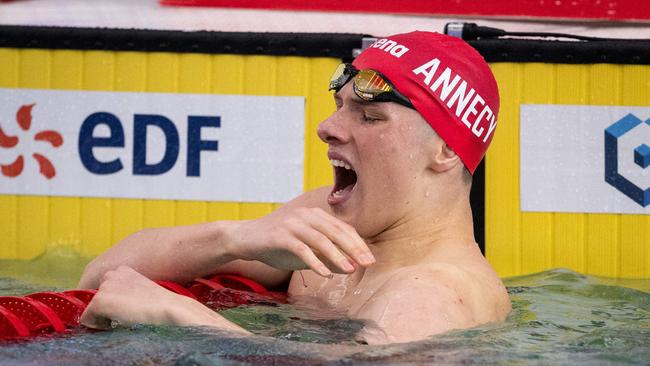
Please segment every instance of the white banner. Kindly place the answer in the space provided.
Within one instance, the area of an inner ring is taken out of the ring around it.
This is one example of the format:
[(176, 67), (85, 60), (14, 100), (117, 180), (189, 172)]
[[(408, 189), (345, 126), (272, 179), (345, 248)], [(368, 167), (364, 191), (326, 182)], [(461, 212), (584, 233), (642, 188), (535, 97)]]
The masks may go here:
[(0, 89), (0, 194), (10, 194), (226, 201), (259, 202), (285, 202), (300, 194), (303, 188), (304, 122), (304, 97), (293, 97), (71, 91), (15, 89)]
[(650, 214), (650, 107), (622, 107), (570, 105), (522, 105), (520, 109), (520, 175), (521, 211), (528, 211)]

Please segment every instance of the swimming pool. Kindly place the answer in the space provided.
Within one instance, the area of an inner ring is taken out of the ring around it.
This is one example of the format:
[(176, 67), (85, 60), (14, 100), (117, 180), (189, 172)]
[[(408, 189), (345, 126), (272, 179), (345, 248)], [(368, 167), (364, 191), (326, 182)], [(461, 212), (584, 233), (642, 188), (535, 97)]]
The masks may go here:
[[(618, 281), (586, 276), (565, 269), (556, 269), (532, 275), (510, 278), (505, 281), (513, 303), (513, 311), (505, 323), (449, 333), (418, 342), (386, 346), (364, 346), (354, 344), (354, 334), (361, 327), (361, 323), (310, 309), (291, 305), (242, 307), (223, 311), (223, 315), (257, 334), (253, 337), (243, 338), (205, 328), (160, 327), (142, 326), (108, 332), (79, 331), (71, 335), (48, 337), (22, 342), (0, 343), (0, 365), (239, 365), (258, 364), (281, 365), (350, 365), (471, 364), (647, 364), (650, 359), (650, 279)], [(65, 289), (73, 286), (87, 260), (65, 251), (49, 252), (34, 261), (0, 261), (0, 295), (24, 294), (45, 289)]]

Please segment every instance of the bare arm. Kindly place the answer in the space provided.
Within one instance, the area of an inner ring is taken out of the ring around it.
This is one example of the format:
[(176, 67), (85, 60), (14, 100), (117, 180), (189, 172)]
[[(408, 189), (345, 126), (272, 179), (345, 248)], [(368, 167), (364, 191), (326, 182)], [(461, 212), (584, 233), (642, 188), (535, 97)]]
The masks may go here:
[(362, 254), (371, 252), (353, 228), (329, 215), (325, 197), (329, 188), (325, 187), (299, 196), (273, 213), (257, 220), (243, 221), (223, 221), (180, 227), (145, 229), (129, 236), (95, 259), (86, 268), (78, 286), (82, 288), (98, 288), (104, 273), (125, 264), (148, 278), (187, 282), (195, 278), (218, 272), (230, 272), (246, 276), (272, 288), (288, 281), (292, 270), (310, 267), (325, 277), (333, 271), (342, 273), (346, 272), (341, 263), (346, 260), (344, 253), (362, 265), (370, 264), (358, 260)]
[(196, 300), (168, 291), (127, 266), (121, 266), (115, 270), (108, 271), (103, 277), (99, 290), (85, 310), (80, 319), (81, 324), (91, 328), (102, 329), (108, 329), (118, 326), (128, 326), (141, 323), (158, 325), (169, 324), (185, 326), (209, 326), (224, 330), (232, 331), (243, 334), (249, 334), (246, 330), (229, 321)]
[[(98, 288), (103, 274), (122, 265), (130, 267), (149, 278), (172, 280), (184, 283), (198, 277), (202, 277), (212, 273), (219, 268), (229, 269), (236, 273), (243, 264), (239, 261), (233, 262), (236, 258), (229, 254), (230, 250), (226, 239), (227, 231), (232, 222), (223, 221), (187, 226), (146, 229), (137, 232), (127, 237), (96, 258), (87, 265), (79, 283), (78, 288)], [(248, 275), (253, 276), (254, 272), (265, 272), (275, 279), (281, 280), (282, 275), (274, 273), (263, 264), (250, 262), (251, 271)]]
[[(365, 266), (375, 262), (368, 247), (351, 226), (335, 218), (317, 205), (325, 190), (319, 190), (302, 196), (263, 218), (247, 221), (228, 221), (173, 228), (143, 230), (130, 236), (88, 265), (79, 286), (100, 288), (82, 316), (81, 323), (94, 328), (107, 328), (114, 322), (127, 325), (136, 323), (190, 325), (205, 325), (246, 333), (244, 329), (230, 322), (199, 303), (168, 291), (152, 282), (149, 278), (176, 280), (182, 282), (220, 270), (233, 270), (269, 285), (270, 280), (261, 275), (263, 270), (279, 273), (276, 278), (289, 277), (291, 270), (309, 268), (324, 276), (330, 276), (332, 271), (353, 272), (353, 265), (347, 270), (343, 264), (352, 261)], [(260, 262), (270, 265), (262, 269)]]

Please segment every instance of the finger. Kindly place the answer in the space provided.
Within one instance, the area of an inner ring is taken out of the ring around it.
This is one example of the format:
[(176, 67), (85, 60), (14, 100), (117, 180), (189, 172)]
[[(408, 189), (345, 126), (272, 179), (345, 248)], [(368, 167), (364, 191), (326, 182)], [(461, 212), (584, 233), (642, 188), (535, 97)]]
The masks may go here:
[(352, 263), (352, 269), (351, 271), (345, 270), (340, 269), (338, 265), (334, 263), (326, 257), (315, 251), (316, 256), (331, 270), (331, 272), (338, 274), (349, 274), (353, 273), (356, 269), (360, 267), (360, 265), (355, 262), (347, 257), (346, 258), (351, 265)]
[(346, 254), (355, 261), (364, 266), (368, 266), (376, 262), (374, 256), (365, 242), (353, 228), (347, 224), (330, 215), (322, 210), (315, 210), (317, 219), (313, 220), (311, 224), (314, 228), (324, 234)]
[(313, 249), (318, 253), (317, 257), (325, 259), (326, 265), (330, 269), (340, 273), (350, 273), (354, 272), (354, 267), (351, 262), (327, 236), (308, 225), (304, 225), (303, 227), (296, 229), (294, 233), (296, 237)]
[(287, 249), (302, 260), (307, 266), (313, 270), (318, 274), (324, 277), (332, 278), (332, 273), (324, 263), (318, 258), (310, 247), (300, 241), (296, 239), (295, 241), (289, 242), (287, 244)]
[(111, 320), (108, 318), (99, 314), (97, 310), (97, 303), (94, 298), (86, 308), (82, 314), (79, 321), (81, 325), (94, 329), (101, 329), (103, 330), (111, 328)]
[(82, 317), (80, 320), (80, 324), (88, 328), (102, 330), (106, 330), (114, 328), (112, 327), (113, 322), (111, 320), (105, 317)]

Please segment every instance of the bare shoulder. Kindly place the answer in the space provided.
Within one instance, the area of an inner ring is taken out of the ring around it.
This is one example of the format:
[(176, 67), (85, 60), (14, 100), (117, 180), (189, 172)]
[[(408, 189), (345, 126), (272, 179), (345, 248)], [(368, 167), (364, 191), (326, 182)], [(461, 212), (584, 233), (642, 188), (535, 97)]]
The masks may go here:
[(413, 341), (454, 329), (462, 329), (504, 320), (510, 310), (510, 303), (505, 289), (496, 285), (501, 281), (483, 282), (476, 274), (466, 270), (459, 266), (447, 263), (436, 263), (428, 265), (404, 268), (389, 278), (358, 311), (357, 317), (370, 320), (370, 324), (359, 334), (367, 343), (375, 344)]
[(417, 282), (416, 278), (423, 278), (427, 281), (450, 289), (457, 297), (458, 301), (471, 312), (473, 321), (478, 324), (501, 321), (505, 319), (511, 310), (509, 297), (506, 289), (501, 280), (484, 257), (480, 256), (472, 265), (447, 263), (443, 262), (433, 263), (401, 273), (396, 276), (399, 282), (412, 283)]

